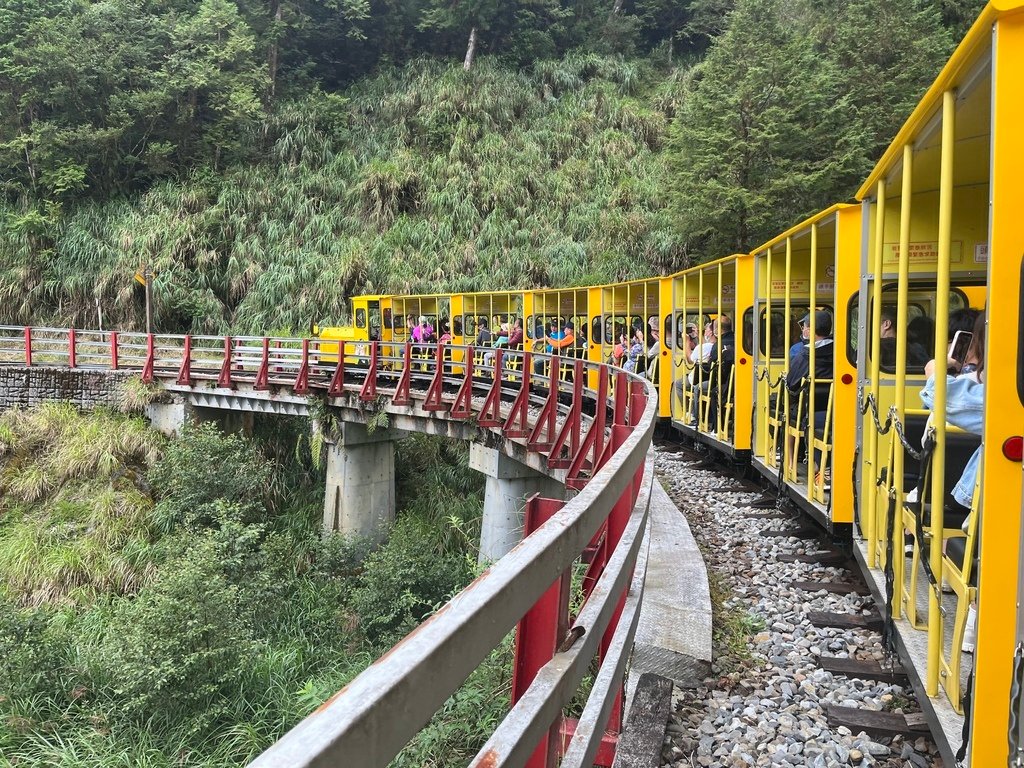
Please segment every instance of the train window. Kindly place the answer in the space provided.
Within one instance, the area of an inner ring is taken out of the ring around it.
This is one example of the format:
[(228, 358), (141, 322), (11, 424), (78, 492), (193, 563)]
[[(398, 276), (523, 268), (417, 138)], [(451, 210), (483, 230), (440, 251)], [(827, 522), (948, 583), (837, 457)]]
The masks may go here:
[(604, 336), (605, 344), (612, 345), (618, 342), (618, 337), (622, 334), (629, 334), (631, 328), (642, 327), (642, 321), (640, 316), (634, 316), (628, 317), (615, 315), (613, 316), (606, 316), (605, 321)]
[[(911, 283), (908, 290), (907, 325), (907, 374), (922, 375), (926, 363), (934, 356), (935, 298), (934, 284), (924, 283)], [(887, 374), (895, 374), (896, 351), (897, 283), (893, 282), (882, 286), (882, 326), (880, 344), (880, 369)], [(850, 362), (856, 364), (858, 348), (857, 321), (859, 294), (854, 294), (848, 307), (847, 355)], [(950, 291), (948, 303), (950, 319), (955, 321), (954, 314), (969, 307), (969, 301), (963, 290), (953, 287)], [(866, 360), (870, 363), (872, 346), (867, 340), (872, 339), (875, 332), (872, 326), (873, 310), (873, 298), (869, 297), (867, 304)]]
[(664, 315), (663, 328), (663, 334), (662, 343), (664, 347), (671, 349), (673, 345), (673, 319), (671, 314)]
[(383, 323), (385, 328), (389, 329), (393, 329), (393, 319), (392, 310), (389, 308), (385, 308), (383, 311)]
[(753, 307), (748, 307), (743, 314), (742, 319), (742, 349), (748, 355), (753, 356), (753, 316), (754, 312)]
[(592, 322), (591, 339), (598, 343), (601, 341), (603, 331), (602, 318), (599, 316), (595, 316)]
[(475, 337), (477, 324), (476, 319), (473, 315), (466, 314), (463, 319), (463, 335), (467, 337)]
[[(1020, 329), (1024, 328), (1024, 301), (1019, 301), (1018, 334), (1018, 353), (1017, 380), (1018, 396), (1022, 403), (1024, 403), (1024, 333)], [(1024, 260), (1022, 260), (1021, 267), (1021, 273), (1019, 289), (1019, 297), (1024, 296)]]
[[(786, 338), (786, 315), (784, 307), (773, 306), (771, 312), (771, 359), (777, 359), (785, 357), (795, 344), (801, 340), (800, 321), (808, 314), (809, 304), (805, 303), (790, 303), (790, 309), (789, 338)], [(759, 332), (761, 357), (765, 356), (768, 333), (767, 313), (766, 309), (762, 309), (760, 315), (760, 325)], [(834, 313), (831, 306), (818, 304), (816, 309), (828, 311), (833, 318), (834, 326)], [(744, 334), (746, 339), (748, 318), (745, 312), (744, 319)], [(748, 345), (745, 340), (744, 347), (748, 354), (754, 354), (748, 348), (752, 349), (752, 342)], [(749, 309), (750, 316), (749, 320), (752, 325), (753, 309)], [(752, 326), (748, 332), (752, 335), (753, 331)]]
[(454, 336), (463, 336), (463, 322), (461, 316), (456, 315), (453, 320), (453, 327), (452, 332)]
[(355, 314), (356, 320), (356, 327), (361, 329), (366, 328), (367, 320), (367, 314), (364, 308), (357, 309)]
[(677, 313), (675, 320), (675, 345), (677, 349), (686, 349), (686, 327), (687, 323), (685, 313)]

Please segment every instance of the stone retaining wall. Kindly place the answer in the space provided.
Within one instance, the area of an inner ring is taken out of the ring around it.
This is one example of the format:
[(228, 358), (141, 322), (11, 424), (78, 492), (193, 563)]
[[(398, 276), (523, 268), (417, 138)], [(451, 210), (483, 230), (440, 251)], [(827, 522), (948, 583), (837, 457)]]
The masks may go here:
[(67, 401), (84, 411), (101, 406), (116, 407), (119, 385), (138, 373), (126, 371), (78, 370), (41, 367), (0, 367), (0, 411), (16, 407), (28, 407), (51, 401)]

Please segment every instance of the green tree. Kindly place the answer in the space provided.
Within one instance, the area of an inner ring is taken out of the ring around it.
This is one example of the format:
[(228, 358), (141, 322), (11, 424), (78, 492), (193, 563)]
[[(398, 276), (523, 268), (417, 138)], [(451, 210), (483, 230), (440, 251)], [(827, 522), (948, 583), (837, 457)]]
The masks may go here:
[[(838, 91), (848, 96), (847, 135), (855, 128), (860, 134), (855, 175), (859, 179), (867, 175), (939, 71), (953, 48), (954, 40), (945, 27), (933, 0), (850, 0), (846, 2), (827, 2), (820, 7), (815, 32), (821, 54), (834, 61)], [(852, 194), (853, 188), (837, 190), (844, 196)]]
[(673, 126), (669, 163), (674, 181), (673, 200), (681, 232), (691, 253), (707, 257), (745, 250), (835, 200), (835, 193), (849, 184), (860, 144), (856, 135), (852, 143), (844, 120), (849, 114), (848, 100), (839, 90), (836, 68), (818, 54), (808, 29), (813, 17), (809, 8), (777, 0), (740, 0), (725, 33), (713, 43), (706, 59), (694, 73), (686, 100)]

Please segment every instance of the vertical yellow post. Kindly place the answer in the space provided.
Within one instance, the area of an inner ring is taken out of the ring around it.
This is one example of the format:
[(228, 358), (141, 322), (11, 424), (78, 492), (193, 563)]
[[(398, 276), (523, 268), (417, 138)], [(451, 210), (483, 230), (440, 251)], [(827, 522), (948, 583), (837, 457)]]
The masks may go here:
[(806, 439), (807, 461), (807, 480), (806, 487), (808, 500), (813, 500), (814, 470), (813, 442), (815, 433), (814, 422), (814, 395), (816, 383), (816, 291), (818, 244), (818, 226), (816, 222), (811, 225), (810, 234), (809, 314), (809, 380), (806, 404), (807, 432)]
[[(701, 396), (703, 392), (704, 379), (703, 374), (703, 354), (698, 352), (695, 380), (698, 386), (691, 396), (695, 398), (696, 406), (691, 408), (691, 412), (696, 411), (696, 419), (695, 428), (699, 431), (707, 428), (704, 419), (705, 413), (701, 406)], [(698, 343), (702, 351), (704, 340), (703, 326), (704, 322), (704, 268), (698, 270)]]
[(1021, 434), (1024, 412), (1017, 366), (1006, 360), (1022, 345), (1020, 315), (1024, 297), (1021, 292), (1024, 240), (1021, 213), (1024, 208), (1024, 149), (1019, 128), (1024, 124), (1024, 99), (1020, 99), (1020, 83), (1024, 81), (1024, 16), (1012, 11), (1000, 17), (994, 27), (992, 73), (990, 217), (987, 318), (987, 364), (984, 373), (986, 403), (981, 465), (983, 493), (979, 535), (985, 564), (980, 572), (974, 700), (986, 704), (973, 707), (970, 740), (972, 766), (1000, 766), (1008, 764), (1008, 737), (1014, 648), (1019, 639), (1017, 617), (1024, 608), (1017, 584), (1022, 552), (1020, 544), (1022, 475), (1021, 464), (1006, 458), (1002, 449), (1005, 439)]
[[(772, 292), (772, 257), (771, 246), (768, 246), (768, 250), (765, 254), (765, 338), (760, 342), (765, 351), (765, 370), (767, 374), (765, 378), (769, 394), (771, 390), (771, 314)], [(782, 435), (777, 434), (778, 428), (776, 426), (775, 445), (775, 453), (778, 454), (778, 441), (781, 436), (783, 446), (782, 453), (782, 466), (787, 468), (790, 464), (790, 456), (784, 446), (786, 442), (785, 435), (785, 427), (782, 427)], [(766, 461), (775, 462), (775, 457), (765, 457)], [(757, 316), (753, 320), (757, 324)], [(778, 396), (783, 396), (781, 391)]]
[[(786, 242), (784, 300), (784, 314), (783, 373), (788, 378), (790, 368), (789, 347), (789, 341), (791, 332), (792, 276), (792, 237), (787, 237)], [(782, 404), (783, 424), (781, 428), (783, 435), (783, 451), (784, 471), (787, 479), (791, 472), (795, 475), (795, 469), (797, 461), (797, 455), (790, 456), (791, 450), (787, 432), (789, 428), (790, 420), (789, 404), (790, 400), (787, 385), (783, 384), (778, 390), (777, 397), (782, 398)]]
[(722, 362), (722, 346), (721, 341), (723, 308), (722, 304), (723, 290), (722, 286), (723, 276), (723, 270), (721, 261), (719, 261), (717, 269), (717, 309), (716, 332), (717, 363), (715, 382), (717, 391), (714, 397), (716, 404), (716, 437), (723, 439), (723, 415), (724, 405), (723, 398), (727, 393), (728, 382), (723, 379)]
[[(894, 395), (896, 416), (902, 424), (905, 420), (907, 331), (909, 274), (909, 253), (913, 188), (912, 183), (913, 149), (908, 143), (903, 149), (903, 153), (897, 303), (897, 331), (895, 391)], [(886, 523), (892, 529), (894, 555), (892, 565), (894, 573), (895, 590), (892, 610), (894, 619), (902, 615), (901, 594), (905, 561), (899, 554), (903, 548), (903, 527), (890, 520)], [(893, 476), (890, 481), (895, 492), (895, 504), (892, 514), (900, 520), (903, 500), (904, 451), (894, 428), (890, 438), (894, 443)]]
[[(943, 95), (943, 105), (939, 193), (938, 256), (936, 288), (935, 329), (935, 354), (934, 425), (936, 432), (936, 444), (932, 458), (931, 493), (930, 546), (927, 553), (933, 573), (941, 574), (942, 558), (943, 502), (934, 503), (945, 498), (944, 482), (946, 421), (946, 363), (948, 340), (948, 327), (952, 225), (953, 174), (955, 123), (955, 93), (947, 90)], [(940, 663), (943, 639), (943, 627), (940, 591), (937, 587), (929, 590), (928, 635), (928, 655), (926, 691), (930, 697), (938, 693)]]
[[(683, 411), (679, 418), (681, 422), (685, 423), (687, 419), (688, 406), (688, 393), (692, 393), (689, 380), (690, 362), (686, 342), (682, 341), (682, 347), (684, 358), (683, 364), (679, 370), (679, 374), (682, 378), (682, 382), (679, 386), (679, 403)], [(682, 301), (683, 331), (685, 335), (688, 313), (688, 273), (684, 273), (682, 279)]]
[[(881, 179), (877, 182), (876, 195), (875, 228), (872, 251), (872, 297), (870, 329), (871, 335), (869, 361), (868, 365), (871, 393), (876, 404), (880, 395), (880, 359), (881, 349), (880, 326), (881, 321), (883, 258), (885, 231), (885, 181)], [(872, 419), (868, 413), (863, 433), (867, 443), (866, 448), (870, 477), (861, 479), (867, 502), (864, 512), (865, 533), (868, 543), (868, 567), (878, 566), (879, 532), (877, 503), (878, 495), (876, 484), (878, 478), (879, 438)]]

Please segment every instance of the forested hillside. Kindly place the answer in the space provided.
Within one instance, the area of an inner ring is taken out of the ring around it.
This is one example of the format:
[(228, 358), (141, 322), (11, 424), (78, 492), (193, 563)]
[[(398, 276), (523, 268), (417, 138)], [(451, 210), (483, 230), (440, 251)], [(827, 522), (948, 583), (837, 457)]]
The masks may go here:
[(80, 0), (0, 1), (0, 322), (138, 328), (143, 298), (131, 275), (144, 263), (155, 269), (156, 328), (164, 331), (301, 330), (312, 321), (340, 321), (351, 293), (578, 284), (673, 271), (692, 262), (747, 248), (829, 203), (848, 199), (981, 6), (980, 0), (479, 0), (455, 3), (448, 0), (177, 0), (169, 3)]

